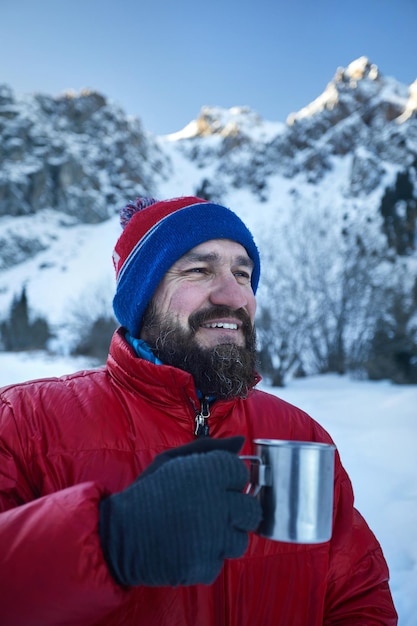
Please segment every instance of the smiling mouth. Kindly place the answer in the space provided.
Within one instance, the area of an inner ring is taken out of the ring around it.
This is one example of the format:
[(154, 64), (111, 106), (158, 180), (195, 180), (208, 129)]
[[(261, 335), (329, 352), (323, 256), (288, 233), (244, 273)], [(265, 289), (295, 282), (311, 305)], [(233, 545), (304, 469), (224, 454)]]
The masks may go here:
[(218, 322), (215, 322), (211, 323), (207, 323), (200, 325), (204, 328), (218, 328), (230, 330), (238, 330), (238, 326), (236, 323)]

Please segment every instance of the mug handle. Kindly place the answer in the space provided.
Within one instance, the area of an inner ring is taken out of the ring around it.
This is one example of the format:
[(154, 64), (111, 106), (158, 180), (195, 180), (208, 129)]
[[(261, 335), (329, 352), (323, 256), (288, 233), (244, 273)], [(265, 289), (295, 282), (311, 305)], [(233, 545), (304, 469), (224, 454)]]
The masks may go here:
[(250, 481), (246, 488), (245, 493), (256, 497), (259, 493), (262, 487), (267, 484), (265, 480), (266, 469), (267, 467), (259, 456), (251, 455), (240, 455), (239, 458), (244, 461), (251, 461), (250, 468)]

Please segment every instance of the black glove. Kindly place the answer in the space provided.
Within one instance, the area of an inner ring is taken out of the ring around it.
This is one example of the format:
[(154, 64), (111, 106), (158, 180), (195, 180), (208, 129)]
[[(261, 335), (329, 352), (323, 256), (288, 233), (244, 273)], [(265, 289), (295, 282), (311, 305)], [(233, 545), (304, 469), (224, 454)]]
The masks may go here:
[(122, 585), (174, 586), (213, 582), (221, 570), (225, 558), (236, 558), (244, 553), (248, 544), (248, 531), (256, 529), (261, 519), (261, 510), (258, 500), (241, 492), (248, 480), (248, 471), (244, 463), (236, 456), (243, 444), (244, 437), (234, 437), (227, 439), (199, 439), (192, 443), (160, 454), (135, 482), (126, 489), (103, 500), (100, 505), (100, 536), (104, 554), (114, 578)]

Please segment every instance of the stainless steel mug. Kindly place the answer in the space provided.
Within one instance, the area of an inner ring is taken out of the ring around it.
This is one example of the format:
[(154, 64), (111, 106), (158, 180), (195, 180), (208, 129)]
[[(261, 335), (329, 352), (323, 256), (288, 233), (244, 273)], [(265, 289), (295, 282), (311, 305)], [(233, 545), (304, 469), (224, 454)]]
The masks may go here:
[(265, 439), (255, 439), (255, 456), (240, 456), (241, 459), (250, 461), (250, 483), (246, 491), (259, 499), (263, 513), (263, 519), (257, 531), (263, 537), (277, 541), (307, 544), (327, 542), (331, 537), (332, 527), (334, 477), (334, 462), (335, 446), (327, 443)]

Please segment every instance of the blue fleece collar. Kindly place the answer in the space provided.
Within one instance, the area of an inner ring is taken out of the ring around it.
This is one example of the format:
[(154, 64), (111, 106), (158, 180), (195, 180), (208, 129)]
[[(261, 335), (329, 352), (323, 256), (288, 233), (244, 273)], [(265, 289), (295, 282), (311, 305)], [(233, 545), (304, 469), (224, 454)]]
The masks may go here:
[(125, 337), (127, 342), (132, 346), (136, 353), (139, 357), (157, 365), (163, 365), (162, 361), (156, 357), (150, 347), (144, 340), (135, 338), (128, 332), (126, 332)]

